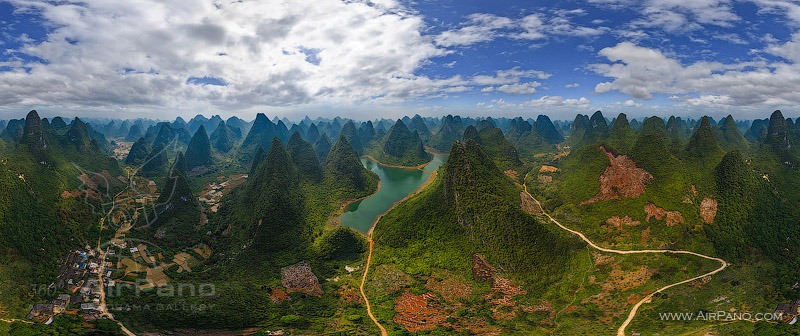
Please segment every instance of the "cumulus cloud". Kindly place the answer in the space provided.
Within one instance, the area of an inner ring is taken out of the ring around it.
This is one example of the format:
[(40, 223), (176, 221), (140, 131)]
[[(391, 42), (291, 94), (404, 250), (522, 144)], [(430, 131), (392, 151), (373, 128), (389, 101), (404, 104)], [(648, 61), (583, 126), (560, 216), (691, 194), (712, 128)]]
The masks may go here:
[[(330, 103), (361, 101), (397, 101), (415, 97), (458, 91), (466, 82), (459, 77), (433, 78), (417, 75), (416, 71), (430, 59), (450, 53), (422, 33), (426, 28), (421, 16), (406, 10), (395, 1), (290, 0), (279, 2), (212, 2), (197, 0), (144, 0), (97, 2), (10, 0), (18, 10), (40, 15), (47, 26), (52, 28), (42, 41), (25, 41), (21, 48), (7, 51), (34, 61), (3, 62), (9, 71), (0, 72), (0, 104), (29, 104), (88, 107), (97, 106), (158, 106), (185, 108), (192, 104), (218, 104), (224, 107), (283, 106), (323, 102)], [(189, 78), (208, 78), (226, 85), (200, 85)]]
[[(573, 17), (585, 15), (585, 11), (580, 9), (572, 10), (554, 10), (550, 12), (535, 13), (519, 18), (500, 17), (492, 14), (478, 13), (467, 16), (467, 20), (457, 28), (441, 32), (435, 39), (437, 45), (446, 47), (459, 46), (468, 46), (478, 43), (491, 41), (499, 37), (504, 37), (519, 40), (541, 40), (553, 36), (570, 36), (590, 38), (604, 34), (611, 31), (609, 27), (599, 26), (592, 27), (580, 25), (573, 22)], [(595, 21), (591, 24), (599, 25), (605, 21)]]
[(634, 101), (630, 99), (623, 102), (615, 102), (613, 105), (625, 107), (643, 107), (643, 104), (639, 103), (637, 103)]
[(603, 6), (613, 6), (619, 8), (635, 8), (640, 12), (641, 17), (631, 22), (631, 27), (658, 28), (671, 33), (677, 33), (701, 29), (705, 25), (711, 25), (723, 27), (729, 27), (741, 18), (735, 14), (730, 0), (695, 0), (691, 1), (677, 0), (588, 0), (591, 2)]
[(592, 103), (590, 100), (584, 97), (566, 99), (561, 96), (548, 96), (546, 95), (539, 98), (529, 100), (518, 103), (509, 102), (501, 98), (490, 100), (490, 104), (483, 102), (477, 103), (476, 106), (488, 109), (496, 108), (497, 107), (507, 109), (541, 108), (554, 111), (565, 110), (576, 108), (581, 109), (590, 107)]
[[(695, 100), (685, 99), (684, 102), (697, 104), (708, 103), (744, 106), (756, 106), (795, 105), (800, 104), (800, 97), (796, 93), (796, 88), (800, 83), (800, 66), (793, 63), (768, 63), (761, 61), (744, 62), (728, 64), (701, 61), (684, 66), (679, 60), (667, 56), (659, 50), (638, 46), (628, 41), (600, 50), (599, 54), (612, 63), (595, 64), (590, 67), (597, 73), (615, 80), (597, 84), (594, 92), (601, 93), (617, 90), (637, 99), (650, 100), (654, 93), (685, 95), (695, 92), (701, 96)], [(771, 48), (774, 53), (789, 53), (795, 46), (789, 43)]]
[(565, 99), (560, 96), (542, 96), (540, 98), (523, 102), (522, 105), (526, 107), (553, 107), (564, 106), (587, 107), (591, 105), (591, 101), (585, 97), (581, 97), (577, 99)]
[(514, 84), (507, 84), (497, 87), (496, 90), (509, 94), (513, 95), (517, 95), (530, 94), (537, 92), (536, 88), (542, 85), (541, 83), (533, 81), (535, 82), (530, 82)]
[(511, 19), (490, 14), (476, 13), (468, 16), (466, 21), (460, 28), (443, 32), (434, 39), (438, 45), (448, 47), (469, 45), (480, 42), (485, 42), (494, 39), (499, 29), (511, 27), (513, 23)]
[(537, 92), (537, 88), (543, 84), (532, 79), (548, 79), (551, 75), (542, 71), (534, 70), (523, 70), (516, 67), (508, 70), (498, 70), (494, 75), (477, 75), (473, 76), (470, 82), (475, 85), (484, 86), (479, 90), (484, 93), (497, 91), (512, 95), (516, 95), (531, 94)]
[(565, 85), (565, 88), (576, 88), (580, 86), (580, 84), (578, 83), (571, 83), (573, 84), (569, 84)]
[(519, 83), (522, 79), (535, 78), (544, 80), (550, 78), (552, 74), (537, 70), (523, 70), (517, 67), (507, 70), (499, 70), (493, 75), (477, 75), (472, 77), (472, 82), (479, 85), (491, 85), (510, 84)]

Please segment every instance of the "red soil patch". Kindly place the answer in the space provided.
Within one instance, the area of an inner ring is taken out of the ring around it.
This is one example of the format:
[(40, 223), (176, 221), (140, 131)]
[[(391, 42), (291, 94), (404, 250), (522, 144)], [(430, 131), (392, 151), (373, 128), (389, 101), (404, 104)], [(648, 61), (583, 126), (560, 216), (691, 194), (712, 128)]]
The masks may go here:
[(351, 287), (346, 285), (340, 287), (338, 294), (345, 303), (362, 303), (364, 302), (362, 297), (356, 288)]
[(511, 280), (497, 276), (492, 279), (492, 292), (482, 296), (496, 306), (491, 309), (495, 320), (510, 320), (514, 318), (518, 309), (513, 298), (514, 296), (528, 294), (520, 285), (511, 285)]
[(704, 276), (706, 277), (692, 281), (688, 283), (691, 286), (693, 286), (699, 289), (706, 289), (709, 287), (705, 286), (708, 283), (712, 280), (712, 276)]
[(281, 284), (287, 289), (287, 293), (299, 292), (319, 297), (324, 293), (316, 276), (312, 271), (309, 262), (306, 261), (302, 261), (297, 264), (285, 267), (281, 269)]
[(545, 165), (544, 165), (540, 167), (539, 172), (540, 173), (545, 173), (543, 172), (552, 173), (558, 171), (558, 168), (556, 167)]
[(700, 216), (704, 219), (705, 223), (713, 223), (716, 216), (717, 210), (717, 205), (718, 205), (717, 201), (709, 198), (704, 198), (701, 203), (700, 208)]
[(641, 168), (637, 168), (634, 162), (629, 159), (627, 155), (619, 155), (610, 151), (605, 146), (601, 145), (601, 148), (609, 159), (610, 164), (600, 176), (600, 190), (597, 195), (590, 199), (582, 202), (578, 205), (583, 205), (606, 200), (625, 198), (636, 198), (640, 196), (645, 192), (646, 184), (650, 182), (653, 178), (651, 174)]
[(644, 206), (644, 210), (647, 214), (646, 221), (649, 222), (651, 217), (655, 217), (656, 220), (662, 220), (666, 216), (666, 222), (667, 226), (673, 226), (679, 223), (683, 223), (684, 220), (680, 212), (676, 211), (666, 211), (665, 209), (658, 207), (652, 203), (650, 203)]
[(616, 261), (614, 257), (612, 256), (607, 255), (598, 253), (593, 251), (592, 256), (594, 263), (594, 265), (597, 266), (614, 263)]
[(409, 331), (413, 333), (434, 329), (440, 324), (444, 322), (448, 317), (443, 310), (432, 302), (428, 301), (439, 300), (434, 293), (427, 293), (417, 296), (406, 290), (402, 295), (395, 300), (395, 309), (396, 313), (393, 319), (395, 323), (402, 325)]
[[(473, 288), (459, 279), (459, 277), (446, 271), (441, 273), (433, 273), (426, 283), (425, 287), (432, 291), (440, 294), (446, 301), (453, 301), (457, 298), (468, 298), (472, 292)], [(443, 279), (440, 281), (436, 279)]]
[(538, 177), (538, 181), (541, 183), (545, 184), (550, 183), (553, 181), (553, 177), (548, 175), (539, 175)]
[(273, 304), (278, 304), (284, 301), (292, 300), (291, 299), (287, 293), (280, 289), (270, 289), (269, 295), (271, 300)]
[(621, 227), (626, 225), (629, 226), (635, 226), (641, 224), (639, 223), (641, 222), (633, 220), (630, 216), (626, 216), (622, 218), (615, 216), (614, 217), (607, 219), (606, 222), (608, 224), (621, 229)]
[(518, 178), (518, 172), (513, 170), (505, 170), (504, 173), (511, 178), (515, 180)]
[(597, 305), (602, 313), (597, 319), (602, 322), (607, 324), (612, 323), (614, 318), (621, 318), (627, 310), (628, 306), (633, 305), (649, 293), (643, 292), (634, 293), (625, 295), (624, 292), (633, 290), (643, 285), (651, 278), (655, 271), (649, 269), (645, 266), (631, 272), (623, 271), (618, 261), (612, 257), (597, 253), (593, 253), (593, 258), (595, 261), (595, 265), (611, 264), (612, 270), (607, 278), (599, 281), (593, 276), (590, 277), (589, 282), (590, 286), (596, 284), (600, 286), (602, 292), (586, 298), (580, 302), (584, 304), (591, 303)]

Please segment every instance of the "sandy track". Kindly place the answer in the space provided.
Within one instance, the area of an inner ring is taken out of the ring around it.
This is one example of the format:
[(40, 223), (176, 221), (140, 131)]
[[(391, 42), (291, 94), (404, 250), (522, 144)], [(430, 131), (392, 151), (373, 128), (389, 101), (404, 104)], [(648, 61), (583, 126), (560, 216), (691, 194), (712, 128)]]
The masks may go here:
[(370, 304), (368, 299), (364, 291), (364, 287), (370, 264), (373, 250), (373, 240), (369, 238), (369, 250), (368, 259), (365, 268), (360, 286), (360, 291), (363, 298), (365, 302), (367, 309), (367, 313), (374, 323), (378, 326), (381, 331), (381, 336), (387, 336), (388, 334), (386, 330), (377, 320), (372, 313)]

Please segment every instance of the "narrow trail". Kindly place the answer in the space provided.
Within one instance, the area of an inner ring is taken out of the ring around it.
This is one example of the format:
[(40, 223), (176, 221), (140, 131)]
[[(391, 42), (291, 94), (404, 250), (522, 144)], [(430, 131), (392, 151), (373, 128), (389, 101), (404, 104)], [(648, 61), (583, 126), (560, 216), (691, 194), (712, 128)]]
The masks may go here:
[(651, 300), (654, 295), (672, 287), (687, 283), (696, 280), (715, 274), (727, 268), (728, 264), (725, 260), (690, 251), (680, 250), (617, 250), (604, 248), (599, 246), (590, 240), (581, 232), (568, 228), (560, 223), (550, 215), (541, 207), (541, 203), (527, 191), (527, 186), (526, 182), (529, 172), (525, 177), (523, 187), (524, 191), (537, 203), (542, 210), (542, 214), (546, 216), (554, 223), (562, 229), (576, 235), (586, 242), (590, 246), (601, 251), (610, 253), (621, 254), (665, 253), (680, 254), (688, 254), (700, 257), (706, 259), (719, 262), (721, 266), (713, 271), (685, 280), (662, 287), (642, 299), (634, 305), (627, 318), (619, 328), (617, 332), (617, 336), (625, 336), (625, 330), (635, 317), (640, 307)]
[[(369, 301), (364, 291), (364, 287), (371, 262), (371, 259), (373, 251), (373, 243), (372, 236), (375, 226), (382, 217), (393, 209), (399, 204), (411, 197), (412, 197), (427, 187), (436, 178), (438, 169), (435, 171), (429, 171), (422, 169), (433, 161), (431, 161), (420, 167), (402, 167), (400, 168), (416, 169), (425, 172), (430, 173), (431, 175), (426, 182), (421, 185), (418, 189), (392, 205), (385, 213), (378, 216), (368, 232), (367, 236), (369, 243), (369, 247), (368, 258), (365, 267), (360, 286), (360, 292), (367, 308), (367, 312), (372, 321), (379, 327), (382, 336), (388, 336), (388, 333), (384, 327), (379, 322), (372, 313)], [(367, 155), (368, 158), (380, 164), (380, 162)]]
[(360, 291), (363, 298), (365, 302), (367, 309), (367, 313), (374, 323), (378, 326), (381, 331), (381, 336), (387, 336), (388, 334), (386, 330), (378, 321), (372, 313), (371, 306), (367, 297), (364, 290), (364, 287), (370, 264), (373, 250), (373, 241), (370, 237), (369, 242), (369, 250), (368, 259), (365, 268), (360, 286)]
[(0, 319), (0, 321), (7, 323), (22, 322), (22, 323), (33, 324), (33, 322), (32, 321), (17, 319)]

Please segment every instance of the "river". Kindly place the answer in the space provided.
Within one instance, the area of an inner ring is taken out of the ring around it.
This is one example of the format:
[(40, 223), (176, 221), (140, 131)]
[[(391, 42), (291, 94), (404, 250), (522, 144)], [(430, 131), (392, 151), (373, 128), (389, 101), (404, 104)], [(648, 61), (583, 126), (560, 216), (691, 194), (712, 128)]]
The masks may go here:
[(365, 234), (369, 231), (372, 225), (379, 216), (387, 211), (398, 201), (419, 189), (430, 177), (432, 172), (439, 168), (447, 159), (447, 154), (433, 153), (433, 160), (421, 170), (396, 168), (383, 166), (368, 158), (360, 158), (364, 167), (378, 174), (380, 181), (380, 188), (375, 194), (367, 198), (353, 203), (347, 206), (340, 218), (341, 224), (351, 227)]

